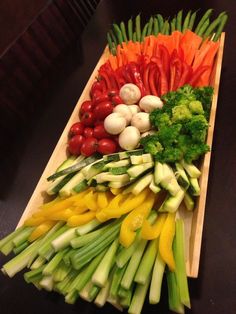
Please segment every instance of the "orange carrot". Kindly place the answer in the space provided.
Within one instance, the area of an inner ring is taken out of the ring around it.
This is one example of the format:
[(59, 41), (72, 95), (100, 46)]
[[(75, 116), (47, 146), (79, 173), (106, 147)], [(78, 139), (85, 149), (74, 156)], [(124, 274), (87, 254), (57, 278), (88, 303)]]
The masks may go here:
[(202, 38), (196, 34), (189, 30), (187, 30), (184, 34), (180, 42), (180, 46), (183, 50), (184, 54), (184, 60), (187, 64), (191, 65), (194, 59), (195, 54), (200, 45), (202, 41)]

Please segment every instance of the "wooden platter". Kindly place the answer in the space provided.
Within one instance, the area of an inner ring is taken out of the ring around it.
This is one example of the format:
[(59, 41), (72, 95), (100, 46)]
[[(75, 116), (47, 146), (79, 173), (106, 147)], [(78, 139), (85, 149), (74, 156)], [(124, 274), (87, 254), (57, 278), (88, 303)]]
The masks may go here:
[[(184, 218), (185, 224), (186, 259), (187, 273), (189, 277), (197, 278), (198, 274), (200, 258), (203, 228), (208, 180), (211, 154), (209, 151), (202, 160), (200, 169), (202, 173), (200, 180), (201, 193), (197, 201), (196, 207), (193, 212), (189, 212), (185, 209), (181, 207), (179, 215)], [(18, 227), (23, 224), (24, 220), (33, 214), (43, 202), (49, 200), (49, 196), (45, 192), (48, 186), (47, 177), (52, 174), (59, 165), (65, 160), (66, 156), (67, 138), (70, 127), (73, 123), (78, 121), (78, 114), (81, 103), (89, 98), (89, 93), (91, 86), (95, 79), (98, 70), (103, 63), (107, 60), (108, 50), (106, 48), (98, 62), (85, 87), (59, 140), (31, 197), (21, 217), (17, 226)], [(211, 79), (211, 84), (214, 88), (214, 92), (210, 117), (209, 124), (210, 125), (207, 138), (207, 143), (210, 147), (212, 144), (215, 120), (220, 80), (222, 62), (225, 36), (223, 32), (220, 39), (220, 46), (216, 57)]]

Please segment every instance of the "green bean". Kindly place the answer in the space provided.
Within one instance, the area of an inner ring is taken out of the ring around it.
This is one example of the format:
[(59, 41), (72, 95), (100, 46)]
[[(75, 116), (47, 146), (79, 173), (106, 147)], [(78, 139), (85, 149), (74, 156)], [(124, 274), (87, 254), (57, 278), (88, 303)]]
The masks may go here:
[(124, 41), (121, 30), (120, 29), (118, 25), (114, 23), (113, 26), (115, 33), (117, 37), (119, 45), (120, 43), (121, 45), (123, 41)]
[(107, 36), (108, 46), (111, 53), (114, 54), (113, 51), (114, 53), (113, 41), (112, 41), (110, 33), (108, 31)]
[(134, 42), (138, 41), (137, 40), (136, 32), (134, 32), (133, 35), (133, 40), (132, 38), (133, 42)]
[(109, 31), (112, 39), (115, 45), (116, 47), (118, 43), (117, 44), (117, 40), (115, 35), (112, 29)]
[(164, 21), (164, 20), (161, 14), (157, 14), (157, 17), (159, 26), (159, 30), (160, 32), (163, 27)]
[(195, 32), (197, 35), (201, 27), (208, 18), (209, 18), (213, 11), (213, 9), (208, 9), (202, 17), (199, 22), (195, 30)]
[(155, 17), (154, 18), (154, 23), (153, 21), (154, 25), (153, 29), (153, 33), (156, 37), (158, 35), (159, 31), (158, 19)]
[(151, 35), (153, 27), (153, 24), (154, 20), (152, 16), (151, 16), (148, 23), (147, 36)]
[(196, 11), (191, 15), (188, 27), (189, 30), (193, 30), (191, 29), (193, 28), (196, 17), (197, 11)]
[(183, 10), (182, 10), (178, 12), (177, 17), (176, 25), (176, 29), (181, 32), (182, 30), (182, 16)]
[(168, 21), (166, 21), (165, 33), (163, 34), (168, 35), (170, 34), (170, 25)]
[(176, 29), (176, 17), (175, 17), (171, 20), (170, 25), (171, 23), (171, 33), (175, 31)]
[(121, 22), (120, 25), (120, 29), (122, 33), (123, 38), (126, 43), (128, 42), (126, 31), (125, 25), (124, 22)]
[(162, 29), (159, 31), (163, 34), (165, 34), (166, 29), (168, 21), (166, 20), (165, 19)]
[(147, 34), (148, 27), (149, 23), (146, 23), (143, 29), (141, 37), (141, 41), (143, 42), (145, 37)]
[(221, 23), (221, 18), (223, 18), (219, 16), (209, 25), (204, 34), (204, 38), (205, 38), (209, 37), (212, 32), (214, 32), (215, 28)]
[(189, 23), (191, 14), (191, 10), (189, 11), (188, 12), (184, 20), (182, 31), (183, 32), (187, 30), (188, 28)]
[(210, 23), (209, 17), (203, 24), (199, 30), (198, 33), (199, 36), (203, 36), (203, 35)]
[(133, 23), (132, 19), (129, 19), (128, 22), (128, 36), (130, 41), (134, 40), (133, 39)]
[(213, 38), (213, 41), (217, 41), (218, 40), (220, 36), (227, 21), (228, 17), (228, 15), (224, 15), (221, 19), (221, 23), (219, 25)]
[(137, 41), (139, 41), (140, 43), (141, 39), (141, 25), (140, 18), (140, 14), (136, 16), (135, 23), (135, 28)]

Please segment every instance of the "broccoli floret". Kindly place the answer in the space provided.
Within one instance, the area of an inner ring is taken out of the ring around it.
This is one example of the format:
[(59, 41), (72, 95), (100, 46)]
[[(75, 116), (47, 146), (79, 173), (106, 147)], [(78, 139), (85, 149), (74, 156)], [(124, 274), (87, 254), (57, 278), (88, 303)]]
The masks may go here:
[(149, 154), (155, 155), (163, 150), (163, 147), (159, 141), (159, 137), (155, 134), (153, 135), (149, 135), (142, 138), (140, 142), (144, 149), (146, 153), (151, 153)]
[(178, 137), (180, 133), (182, 127), (181, 124), (175, 124), (168, 127), (164, 127), (159, 130), (158, 135), (160, 141), (163, 146), (166, 147), (170, 146), (175, 143), (177, 143)]
[(162, 162), (172, 163), (180, 161), (183, 157), (183, 153), (179, 148), (173, 147), (169, 147), (167, 148), (161, 152), (155, 155), (155, 160)]
[(186, 134), (180, 134), (178, 138), (177, 146), (183, 153), (184, 155), (185, 153), (190, 145), (191, 145), (192, 141), (191, 136)]
[(195, 115), (197, 116), (193, 116), (191, 120), (185, 124), (185, 128), (188, 133), (190, 133), (190, 134), (195, 141), (203, 142), (205, 141), (206, 131), (208, 127), (208, 123), (204, 115)]
[(194, 143), (196, 144), (191, 144), (188, 148), (184, 155), (184, 158), (187, 163), (191, 163), (196, 160), (202, 155), (209, 151), (210, 151), (210, 147), (207, 145), (203, 143)]
[(181, 105), (174, 107), (172, 110), (172, 122), (184, 122), (192, 118), (192, 115), (190, 111), (186, 105)]
[(208, 121), (210, 112), (212, 102), (212, 98), (214, 90), (211, 86), (205, 86), (207, 87), (194, 88), (194, 95), (195, 95), (197, 100), (199, 100), (202, 104), (205, 113), (205, 117), (207, 118)]
[(171, 121), (169, 116), (168, 114), (163, 111), (165, 110), (156, 109), (155, 110), (151, 112), (149, 116), (151, 124), (157, 128), (159, 129), (163, 127), (164, 126), (169, 126), (171, 125)]
[(192, 114), (200, 114), (200, 115), (204, 114), (204, 112), (202, 104), (200, 101), (196, 100), (197, 101), (191, 101), (188, 105), (189, 108)]

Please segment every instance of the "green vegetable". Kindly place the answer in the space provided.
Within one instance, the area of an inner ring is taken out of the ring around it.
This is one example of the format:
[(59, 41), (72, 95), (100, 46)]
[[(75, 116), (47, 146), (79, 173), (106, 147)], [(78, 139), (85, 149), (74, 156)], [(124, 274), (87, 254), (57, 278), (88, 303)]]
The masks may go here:
[(157, 14), (158, 23), (159, 29), (159, 31), (161, 31), (163, 27), (164, 21), (164, 20), (161, 14)]
[(191, 30), (193, 29), (194, 24), (196, 17), (197, 12), (195, 11), (191, 16), (189, 22), (188, 29)]
[(115, 23), (114, 22), (113, 27), (115, 33), (119, 44), (123, 44), (121, 43), (125, 40), (124, 39), (122, 35), (122, 33), (119, 26)]
[(153, 33), (156, 37), (157, 36), (159, 32), (159, 27), (158, 20), (155, 16), (153, 22), (154, 24), (153, 29)]
[(197, 26), (195, 30), (195, 33), (198, 34), (199, 34), (199, 32), (205, 21), (209, 18), (213, 11), (213, 9), (208, 9), (202, 17)]
[(141, 39), (141, 25), (140, 18), (140, 14), (136, 16), (135, 23), (135, 28), (137, 41), (139, 41), (140, 43)]
[(120, 24), (120, 28), (123, 38), (126, 43), (128, 42), (126, 31), (125, 25), (124, 22), (121, 22)]
[(154, 18), (151, 16), (148, 23), (147, 34), (147, 36), (151, 35), (152, 33), (153, 28)]
[(171, 33), (175, 31), (176, 29), (176, 17), (174, 17), (171, 21)]
[(146, 23), (143, 29), (141, 37), (141, 42), (143, 42), (145, 38), (146, 34), (147, 36), (148, 25), (150, 24)]
[(183, 10), (182, 10), (178, 12), (176, 22), (176, 29), (181, 32), (182, 30), (182, 18)]
[(204, 38), (206, 38), (210, 36), (215, 30), (216, 27), (221, 24), (222, 15), (220, 15), (209, 25), (204, 34)]
[(132, 40), (133, 40), (133, 23), (132, 19), (129, 19), (128, 22), (128, 35), (129, 41)]
[(182, 31), (184, 33), (188, 28), (190, 20), (191, 12), (191, 10), (189, 10), (184, 20)]
[(229, 16), (225, 15), (223, 16), (222, 16), (220, 24), (219, 24), (214, 36), (212, 40), (215, 41), (217, 41), (218, 40), (220, 36), (227, 21), (228, 17)]
[(198, 33), (199, 36), (203, 36), (203, 35), (210, 23), (210, 21), (208, 18), (203, 24), (200, 29)]

